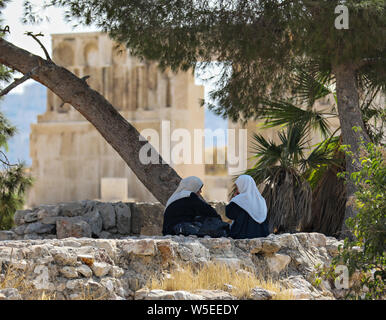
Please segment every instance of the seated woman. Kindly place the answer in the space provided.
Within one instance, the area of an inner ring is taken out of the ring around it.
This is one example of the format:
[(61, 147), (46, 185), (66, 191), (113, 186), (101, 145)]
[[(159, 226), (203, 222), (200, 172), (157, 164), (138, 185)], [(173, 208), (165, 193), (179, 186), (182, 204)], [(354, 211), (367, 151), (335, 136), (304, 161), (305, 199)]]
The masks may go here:
[[(163, 235), (176, 235), (180, 234), (185, 235), (193, 235), (204, 236), (200, 234), (200, 230), (204, 223), (204, 221), (208, 221), (208, 218), (214, 218), (213, 221), (220, 221), (216, 224), (225, 224), (228, 228), (228, 224), (224, 223), (221, 218), (213, 208), (201, 198), (201, 193), (203, 182), (197, 177), (192, 176), (181, 180), (179, 185), (176, 190), (169, 199), (166, 204), (166, 208), (164, 212)], [(226, 233), (225, 233), (219, 236), (226, 236)]]
[(240, 175), (235, 182), (237, 188), (236, 195), (232, 198), (230, 202), (226, 207), (225, 213), (227, 217), (233, 220), (230, 230), (229, 237), (239, 239), (262, 237), (266, 237), (269, 233), (268, 228), (268, 224), (266, 220), (267, 214), (267, 208), (265, 200), (261, 195), (256, 186), (256, 184), (252, 177), (248, 175)]

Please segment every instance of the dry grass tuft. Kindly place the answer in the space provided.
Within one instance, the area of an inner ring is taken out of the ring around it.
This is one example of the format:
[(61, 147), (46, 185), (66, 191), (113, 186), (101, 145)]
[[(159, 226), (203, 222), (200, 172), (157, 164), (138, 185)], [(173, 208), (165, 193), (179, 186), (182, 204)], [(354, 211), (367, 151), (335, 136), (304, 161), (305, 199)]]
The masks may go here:
[(55, 300), (55, 294), (47, 292), (43, 290), (38, 290), (30, 283), (26, 280), (26, 276), (29, 272), (27, 270), (23, 272), (17, 269), (10, 263), (6, 268), (4, 275), (0, 275), (0, 290), (2, 289), (13, 288), (17, 289), (23, 299), (27, 300)]
[(271, 279), (258, 279), (253, 273), (246, 270), (237, 270), (224, 264), (210, 263), (195, 271), (191, 265), (185, 265), (183, 269), (175, 270), (167, 277), (163, 279), (151, 278), (145, 286), (150, 289), (160, 289), (170, 291), (182, 290), (192, 292), (199, 289), (216, 290), (224, 290), (225, 285), (232, 285), (230, 293), (239, 299), (249, 299), (252, 288), (259, 287), (276, 293), (275, 300), (290, 300), (295, 298), (287, 290)]

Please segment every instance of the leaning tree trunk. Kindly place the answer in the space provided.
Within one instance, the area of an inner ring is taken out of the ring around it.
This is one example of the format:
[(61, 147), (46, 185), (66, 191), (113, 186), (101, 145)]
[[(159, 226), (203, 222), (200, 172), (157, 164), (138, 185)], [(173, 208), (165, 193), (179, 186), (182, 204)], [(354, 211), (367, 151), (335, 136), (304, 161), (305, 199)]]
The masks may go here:
[[(350, 174), (360, 170), (360, 166), (358, 150), (362, 138), (366, 143), (370, 141), (369, 137), (366, 132), (359, 104), (359, 99), (356, 75), (356, 69), (354, 65), (348, 64), (350, 65), (340, 65), (334, 68), (334, 72), (336, 80), (336, 90), (338, 109), (343, 145), (349, 145), (352, 152), (353, 152), (353, 157), (346, 155), (346, 171)], [(345, 214), (342, 232), (343, 237), (347, 236), (351, 237), (346, 227), (345, 220), (356, 215), (356, 211), (354, 206), (353, 197), (356, 190), (354, 183), (348, 181), (346, 192), (347, 192), (347, 198)], [(353, 130), (353, 127), (358, 127), (362, 130)], [(352, 160), (358, 160), (354, 162), (354, 164)]]
[[(63, 102), (71, 104), (77, 110), (96, 128), (105, 139), (118, 153), (148, 190), (164, 205), (177, 186), (181, 178), (168, 164), (164, 164), (160, 155), (158, 164), (142, 164), (139, 158), (139, 151), (147, 141), (139, 141), (140, 133), (130, 123), (126, 121), (106, 99), (96, 91), (90, 88), (85, 81), (79, 78), (66, 69), (55, 64), (51, 61), (43, 59), (15, 46), (4, 39), (0, 39), (0, 63), (25, 74), (31, 72), (31, 78), (39, 82), (48, 88), (63, 100)], [(151, 146), (153, 154), (158, 154), (155, 149)]]

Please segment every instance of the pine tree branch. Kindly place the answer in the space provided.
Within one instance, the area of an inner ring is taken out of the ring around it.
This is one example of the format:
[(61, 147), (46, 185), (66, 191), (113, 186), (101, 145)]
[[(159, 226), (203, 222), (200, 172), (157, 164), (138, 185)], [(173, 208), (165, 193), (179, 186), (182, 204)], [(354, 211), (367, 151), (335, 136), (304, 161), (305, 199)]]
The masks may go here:
[(21, 78), (17, 79), (4, 89), (0, 92), (0, 97), (5, 95), (11, 91), (13, 89), (27, 80), (31, 78), (33, 74), (37, 71), (38, 67), (36, 67), (31, 70), (31, 71), (27, 73)]
[(0, 153), (5, 160), (1, 159), (1, 156), (0, 158), (0, 162), (7, 166), (11, 167), (12, 166), (17, 166), (17, 164), (11, 164), (8, 159), (6, 155), (3, 151), (0, 150)]
[(40, 46), (44, 52), (47, 60), (50, 61), (52, 61), (46, 48), (45, 47), (37, 37), (41, 36), (45, 36), (42, 33), (34, 34), (31, 32), (26, 32), (25, 34), (32, 37), (35, 41), (37, 41)]

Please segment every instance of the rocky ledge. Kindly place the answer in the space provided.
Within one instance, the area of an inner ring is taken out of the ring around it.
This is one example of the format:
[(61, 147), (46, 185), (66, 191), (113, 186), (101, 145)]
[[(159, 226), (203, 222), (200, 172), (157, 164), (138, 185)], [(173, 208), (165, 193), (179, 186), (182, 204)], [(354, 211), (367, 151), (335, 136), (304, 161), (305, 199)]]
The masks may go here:
[[(196, 292), (152, 290), (144, 289), (148, 280), (153, 277), (161, 278), (166, 277), (173, 271), (189, 264), (193, 267), (199, 267), (212, 262), (222, 263), (240, 270), (246, 269), (263, 279), (269, 277), (285, 285), (295, 299), (334, 299), (342, 297), (342, 290), (335, 289), (333, 283), (322, 281), (317, 286), (314, 282), (315, 267), (329, 264), (338, 251), (338, 246), (343, 243), (319, 233), (298, 233), (292, 234), (271, 235), (265, 238), (242, 240), (235, 240), (228, 238), (204, 238), (176, 236), (130, 236), (120, 239), (65, 238), (61, 239), (27, 240), (8, 240), (0, 241), (0, 299), (30, 299), (42, 294), (59, 299), (235, 299), (224, 283), (224, 290), (200, 290)], [(262, 288), (253, 288), (252, 299), (272, 299), (272, 294)], [(16, 277), (23, 276), (23, 290), (12, 285), (11, 273)]]
[[(161, 203), (135, 202), (103, 202), (91, 200), (83, 200), (85, 201), (52, 204), (54, 205), (43, 205), (30, 209), (16, 211), (14, 218), (15, 227), (10, 230), (4, 231), (0, 231), (0, 240), (20, 240), (57, 239), (73, 237), (77, 238), (86, 237), (90, 238), (117, 239), (137, 235), (162, 235), (162, 228), (164, 207)], [(225, 202), (211, 202), (211, 204), (226, 222), (225, 211)]]

